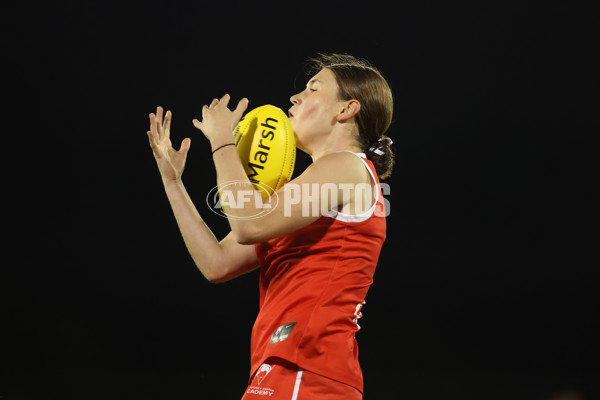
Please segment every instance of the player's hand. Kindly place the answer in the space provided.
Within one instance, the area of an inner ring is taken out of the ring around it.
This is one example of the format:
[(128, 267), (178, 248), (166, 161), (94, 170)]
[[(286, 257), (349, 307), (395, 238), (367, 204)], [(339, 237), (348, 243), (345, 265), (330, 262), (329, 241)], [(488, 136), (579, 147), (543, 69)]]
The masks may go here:
[(202, 131), (207, 138), (211, 143), (211, 147), (214, 149), (222, 145), (233, 142), (233, 131), (241, 118), (248, 105), (248, 99), (244, 98), (239, 101), (237, 106), (233, 111), (228, 108), (228, 104), (230, 100), (230, 96), (226, 94), (219, 100), (214, 98), (209, 106), (204, 105), (202, 109), (202, 122), (194, 118), (193, 123), (196, 128)]
[(172, 146), (170, 138), (170, 128), (172, 115), (171, 111), (167, 111), (163, 119), (163, 109), (159, 106), (156, 111), (156, 114), (152, 113), (149, 114), (150, 124), (150, 129), (147, 133), (151, 147), (162, 177), (163, 182), (174, 181), (179, 181), (184, 170), (186, 159), (191, 143), (190, 138), (185, 138), (182, 142), (179, 150), (175, 150)]

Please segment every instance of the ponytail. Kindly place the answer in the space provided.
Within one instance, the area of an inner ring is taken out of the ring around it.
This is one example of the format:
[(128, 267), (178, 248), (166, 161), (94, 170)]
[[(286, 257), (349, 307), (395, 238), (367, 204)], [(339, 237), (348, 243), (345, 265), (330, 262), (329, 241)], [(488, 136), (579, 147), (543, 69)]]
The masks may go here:
[(393, 141), (388, 136), (383, 136), (369, 146), (365, 152), (366, 156), (373, 164), (377, 172), (379, 178), (382, 179), (388, 178), (391, 174), (394, 164), (394, 154), (391, 148)]

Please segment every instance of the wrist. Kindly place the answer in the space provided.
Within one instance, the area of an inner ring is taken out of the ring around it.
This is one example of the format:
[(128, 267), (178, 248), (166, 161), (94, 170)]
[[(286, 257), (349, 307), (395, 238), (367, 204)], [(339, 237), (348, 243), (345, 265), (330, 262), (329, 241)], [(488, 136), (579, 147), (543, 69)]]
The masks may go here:
[(175, 190), (179, 190), (183, 187), (183, 183), (180, 177), (175, 179), (163, 179), (163, 183), (164, 187), (167, 192)]
[(217, 152), (228, 147), (234, 147), (235, 149), (235, 143), (231, 142), (227, 143), (225, 143), (221, 145), (213, 147), (212, 148), (212, 153), (213, 155)]
[(211, 139), (209, 139), (211, 147), (213, 151), (219, 147), (229, 143), (234, 143), (234, 137), (230, 131), (227, 135), (223, 132), (220, 133), (222, 134), (215, 135), (215, 137)]

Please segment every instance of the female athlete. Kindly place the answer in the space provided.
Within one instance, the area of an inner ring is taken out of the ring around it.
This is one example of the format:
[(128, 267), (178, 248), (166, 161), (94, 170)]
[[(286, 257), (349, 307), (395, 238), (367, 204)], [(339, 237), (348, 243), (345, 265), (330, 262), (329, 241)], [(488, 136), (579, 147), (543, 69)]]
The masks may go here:
[[(391, 123), (393, 108), (392, 92), (383, 76), (368, 63), (348, 55), (321, 55), (313, 61), (314, 73), (303, 91), (292, 96), (288, 115), (295, 134), (297, 147), (311, 156), (313, 162), (299, 176), (284, 185), (280, 192), (288, 185), (313, 189), (311, 193), (301, 192), (306, 199), (331, 206), (324, 211), (307, 213), (302, 201), (287, 206), (287, 214), (279, 202), (273, 211), (256, 218), (242, 218), (258, 214), (251, 203), (227, 213), (231, 232), (219, 242), (204, 222), (187, 193), (181, 178), (190, 144), (190, 138), (184, 139), (178, 151), (173, 148), (170, 139), (171, 112), (158, 107), (156, 113), (150, 114), (150, 129), (147, 133), (169, 201), (189, 252), (200, 271), (210, 282), (224, 282), (260, 267), (260, 310), (252, 331), (250, 381), (242, 399), (295, 399), (346, 400), (363, 399), (363, 381), (355, 335), (367, 291), (371, 285), (380, 251), (386, 235), (385, 209), (379, 179), (389, 176), (393, 163), (391, 140), (384, 135)], [(243, 183), (229, 186), (227, 190), (254, 190), (245, 173), (232, 139), (232, 132), (248, 105), (248, 99), (242, 99), (234, 110), (228, 108), (229, 96), (225, 95), (202, 108), (202, 120), (193, 120), (194, 126), (203, 132), (210, 143), (219, 183), (237, 181)], [(363, 192), (351, 189), (366, 186), (370, 188), (366, 199)], [(319, 187), (333, 184), (334, 190), (321, 191)]]

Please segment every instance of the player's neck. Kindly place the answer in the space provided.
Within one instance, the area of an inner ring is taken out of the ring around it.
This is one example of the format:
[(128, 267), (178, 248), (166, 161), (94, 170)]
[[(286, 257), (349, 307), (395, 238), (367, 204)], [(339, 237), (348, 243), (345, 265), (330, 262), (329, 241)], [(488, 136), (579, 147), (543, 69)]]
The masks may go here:
[(359, 153), (362, 151), (356, 138), (358, 137), (358, 132), (354, 132), (346, 129), (340, 129), (336, 130), (333, 130), (322, 142), (317, 145), (313, 151), (309, 153), (313, 161), (313, 162), (324, 156), (335, 152), (348, 151)]

